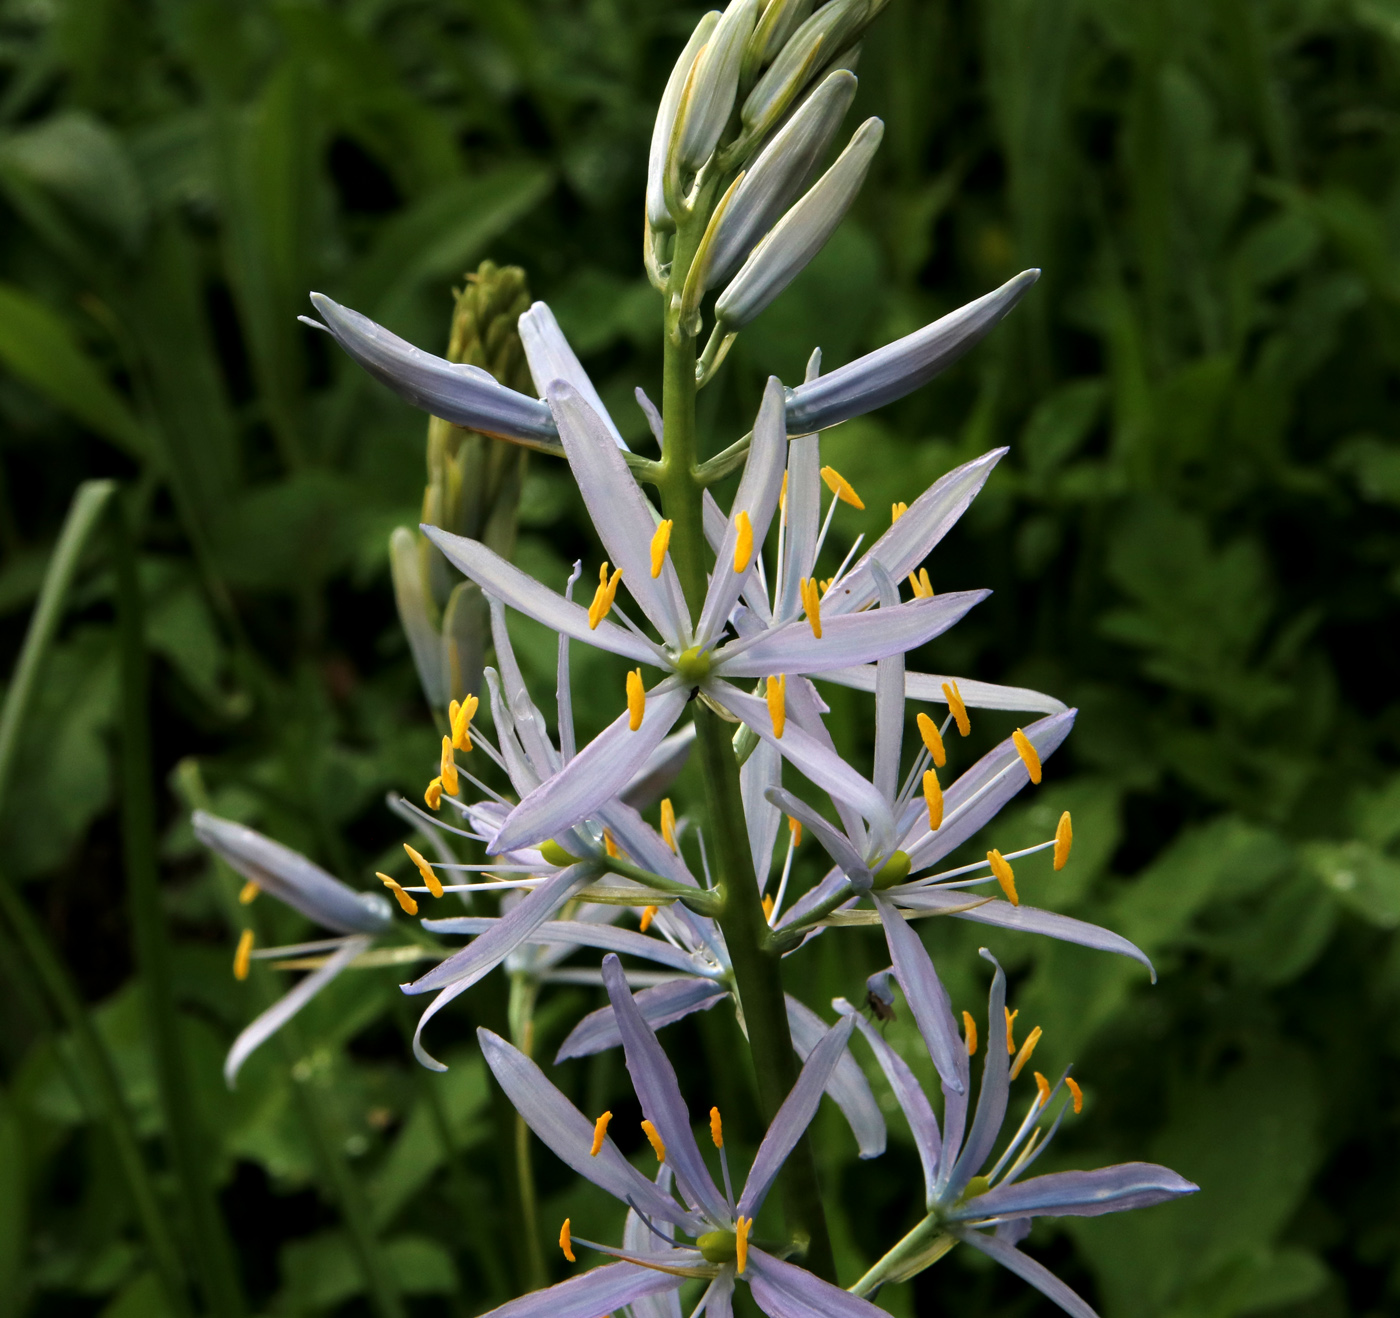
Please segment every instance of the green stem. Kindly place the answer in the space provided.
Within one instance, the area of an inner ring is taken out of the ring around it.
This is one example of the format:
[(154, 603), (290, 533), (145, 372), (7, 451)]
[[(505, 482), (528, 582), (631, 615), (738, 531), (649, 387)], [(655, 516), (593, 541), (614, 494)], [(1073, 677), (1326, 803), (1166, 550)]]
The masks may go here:
[(863, 1298), (870, 1298), (887, 1282), (905, 1281), (939, 1260), (957, 1244), (956, 1237), (944, 1231), (937, 1217), (928, 1216), (898, 1242), (849, 1289), (850, 1293)]
[[(537, 1196), (533, 1168), (530, 1130), (523, 1117), (517, 1111), (514, 1124), (515, 1167), (521, 1207), (521, 1224), (525, 1240), (525, 1260), (532, 1289), (541, 1289), (549, 1283), (542, 1251)], [(513, 1044), (528, 1058), (533, 1055), (534, 1013), (539, 985), (531, 976), (514, 973), (511, 977), (508, 1015)]]

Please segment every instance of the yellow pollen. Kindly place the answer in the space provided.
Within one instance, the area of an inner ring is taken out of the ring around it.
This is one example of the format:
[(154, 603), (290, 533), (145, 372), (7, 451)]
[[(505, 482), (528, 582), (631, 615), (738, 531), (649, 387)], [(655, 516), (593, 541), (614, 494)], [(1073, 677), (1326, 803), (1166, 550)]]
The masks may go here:
[(640, 667), (627, 673), (626, 688), (630, 731), (635, 732), (642, 726), (645, 711), (646, 695)]
[(943, 821), (944, 802), (942, 790), (936, 773), (932, 768), (923, 773), (922, 786), (928, 810), (930, 831), (938, 831)]
[(773, 895), (769, 894), (763, 897), (762, 902), (762, 906), (766, 921), (771, 922), (773, 912), (775, 903)]
[(424, 794), (425, 803), (433, 810), (440, 808), (442, 792), (442, 780), (440, 776), (431, 780)]
[(1070, 812), (1064, 811), (1061, 816), (1056, 829), (1053, 857), (1053, 868), (1057, 871), (1061, 870), (1067, 862), (1070, 855), (1073, 837), (1072, 824)]
[(1014, 1040), (1014, 1022), (1019, 1013), (1019, 1009), (1015, 1010), (1003, 1007), (1006, 1025), (1006, 1043), (1008, 1055), (1013, 1055), (1017, 1049)]
[(648, 1120), (643, 1120), (640, 1127), (654, 1150), (659, 1162), (665, 1162), (666, 1151), (664, 1142), (653, 1124)]
[(252, 929), (245, 929), (241, 934), (237, 946), (233, 963), (233, 973), (236, 980), (242, 981), (247, 979), (249, 973), (251, 954), (254, 942), (254, 935)]
[(434, 899), (442, 897), (444, 891), (443, 886), (427, 860), (414, 848), (405, 842), (404, 849), (409, 858), (418, 870)]
[(255, 900), (261, 890), (255, 882), (248, 880), (241, 888), (237, 899), (241, 905), (249, 905)]
[(441, 742), (440, 777), (442, 790), (451, 796), (457, 796), (459, 792), (459, 782), (452, 743), (449, 737), (444, 735)]
[(602, 1148), (607, 1129), (613, 1115), (610, 1111), (606, 1111), (596, 1120), (590, 1152), (590, 1157), (596, 1157)]
[(411, 916), (416, 915), (418, 911), (417, 901), (408, 893), (402, 887), (398, 882), (388, 875), (377, 871), (376, 875), (393, 894), (401, 908), (405, 913)]
[(721, 1115), (717, 1107), (712, 1107), (710, 1111), (710, 1130), (713, 1143), (716, 1148), (723, 1148), (724, 1141), (723, 1137)]
[(1033, 1073), (1038, 1090), (1038, 1102), (1042, 1107), (1048, 1102), (1051, 1092), (1051, 1086), (1047, 1078), (1041, 1073), (1037, 1071)]
[(672, 520), (666, 519), (659, 522), (654, 533), (650, 546), (651, 558), (651, 574), (653, 579), (658, 578), (663, 568), (673, 524)]
[(588, 611), (590, 629), (596, 629), (612, 608), (622, 574), (622, 569), (618, 569), (608, 578), (608, 564), (605, 559), (600, 570), (599, 583)]
[(1081, 1114), (1083, 1103), (1083, 1095), (1081, 1087), (1072, 1077), (1066, 1076), (1065, 1083), (1072, 1096), (1074, 1113)]
[(644, 908), (640, 919), (639, 926), (640, 931), (645, 933), (649, 928), (658, 911), (658, 907), (653, 904)]
[(820, 581), (819, 584), (820, 590), (823, 597), (828, 591), (834, 580), (834, 577)]
[(775, 738), (781, 740), (784, 731), (786, 714), (785, 707), (785, 675), (769, 676), (766, 683), (766, 698)]
[(1012, 737), (1014, 745), (1028, 772), (1032, 785), (1039, 785), (1042, 779), (1042, 769), (1040, 760), (1036, 749), (1021, 729), (1015, 729)]
[(946, 750), (937, 725), (928, 714), (920, 712), (917, 717), (917, 725), (922, 740), (932, 759), (934, 765), (941, 768), (946, 765)]
[(452, 743), (454, 748), (469, 753), (473, 748), (470, 736), (470, 724), (479, 706), (479, 698), (473, 695), (468, 695), (455, 710), (451, 712)]
[(976, 1054), (978, 1046), (978, 1033), (976, 1021), (968, 1011), (964, 1010), (962, 1013), (965, 1030), (965, 1045), (969, 1058)]
[(753, 554), (754, 539), (752, 525), (747, 510), (741, 510), (735, 519), (736, 535), (733, 564), (735, 573), (741, 573), (747, 570)]
[(859, 510), (864, 510), (865, 506), (850, 483), (838, 472), (831, 465), (821, 468), (821, 477), (836, 498)]
[(736, 1274), (741, 1275), (745, 1272), (747, 1260), (748, 1246), (748, 1238), (753, 1222), (753, 1218), (739, 1217), (736, 1221), (735, 1235), (736, 1261)]
[(790, 831), (792, 844), (795, 848), (801, 845), (803, 831), (803, 827), (801, 821), (792, 816), (788, 816), (788, 826)]
[(621, 853), (612, 834), (610, 829), (606, 828), (603, 831), (603, 838), (606, 854), (612, 858), (619, 858)]
[(786, 523), (786, 500), (788, 485), (788, 473), (785, 469), (783, 476), (779, 501), (781, 518), (784, 524)]
[(559, 1245), (567, 1261), (574, 1263), (576, 1259), (571, 1247), (570, 1219), (566, 1218), (563, 1223), (559, 1237)]
[(822, 625), (820, 613), (820, 604), (821, 594), (815, 578), (803, 578), (800, 584), (800, 597), (815, 639), (822, 639)]
[(907, 503), (900, 501), (892, 504), (891, 513), (891, 517), (892, 525), (896, 522), (908, 511), (908, 507)]
[(1015, 1080), (1019, 1075), (1030, 1058), (1042, 1034), (1041, 1026), (1036, 1025), (1023, 1043), (1012, 1064), (1010, 1071), (1010, 1079)]
[(912, 571), (909, 575), (908, 580), (915, 598), (932, 598), (934, 593), (928, 573), (927, 568), (921, 568), (917, 576)]
[(1019, 906), (1019, 898), (1016, 887), (1012, 867), (995, 848), (987, 853), (987, 860), (992, 872), (1007, 898), (1013, 906)]
[(676, 818), (673, 804), (669, 798), (662, 798), (660, 812), (661, 832), (663, 839), (673, 852), (678, 854), (678, 848), (675, 833)]
[(970, 733), (970, 722), (966, 708), (958, 689), (956, 682), (942, 683), (942, 690), (959, 732), (960, 736), (967, 737)]

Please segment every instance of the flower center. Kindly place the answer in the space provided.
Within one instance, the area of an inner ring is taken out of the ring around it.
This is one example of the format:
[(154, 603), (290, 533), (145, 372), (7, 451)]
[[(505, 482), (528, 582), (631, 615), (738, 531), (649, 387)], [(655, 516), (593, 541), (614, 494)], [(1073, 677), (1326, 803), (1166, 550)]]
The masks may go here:
[(877, 890), (883, 890), (903, 882), (908, 876), (911, 870), (911, 860), (908, 854), (901, 850), (896, 850), (886, 860), (875, 873), (872, 886)]
[(735, 1232), (719, 1230), (703, 1234), (697, 1238), (696, 1245), (705, 1260), (710, 1263), (719, 1264), (734, 1261), (737, 1255), (737, 1237)]
[(680, 654), (676, 660), (676, 671), (691, 684), (698, 685), (710, 674), (711, 656), (708, 650), (703, 650), (698, 646), (692, 646)]

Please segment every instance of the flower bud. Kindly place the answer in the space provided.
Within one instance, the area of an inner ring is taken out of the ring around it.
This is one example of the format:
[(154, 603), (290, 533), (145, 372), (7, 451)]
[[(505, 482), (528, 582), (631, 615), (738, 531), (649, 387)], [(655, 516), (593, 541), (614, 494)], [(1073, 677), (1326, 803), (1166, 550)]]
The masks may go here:
[(391, 573), (399, 618), (407, 638), (424, 695), (432, 708), (444, 708), (448, 700), (441, 639), (437, 624), (437, 610), (420, 552), (418, 536), (407, 527), (399, 527), (392, 532), (389, 545)]
[(716, 318), (732, 331), (748, 323), (770, 304), (822, 248), (856, 196), (884, 132), (882, 121), (873, 117), (862, 124), (838, 159), (791, 209), (755, 249), (717, 301)]
[(697, 58), (679, 112), (672, 145), (674, 164), (681, 175), (695, 173), (709, 159), (730, 117), (736, 96), (742, 58), (757, 17), (758, 0), (732, 0)]
[(587, 373), (563, 334), (550, 308), (543, 302), (537, 301), (518, 319), (518, 328), (536, 392), (543, 398), (553, 380), (562, 379), (574, 387), (604, 423), (617, 446), (627, 452), (628, 447), (610, 416)]
[(741, 74), (741, 86), (748, 87), (784, 46), (795, 31), (809, 16), (813, 8), (813, 0), (769, 0), (746, 48)]
[(682, 95), (697, 55), (704, 48), (720, 18), (718, 11), (711, 11), (701, 18), (676, 63), (668, 80), (658, 108), (649, 150), (646, 201), (646, 215), (653, 229), (670, 231), (676, 226), (665, 201), (665, 173), (668, 152)]

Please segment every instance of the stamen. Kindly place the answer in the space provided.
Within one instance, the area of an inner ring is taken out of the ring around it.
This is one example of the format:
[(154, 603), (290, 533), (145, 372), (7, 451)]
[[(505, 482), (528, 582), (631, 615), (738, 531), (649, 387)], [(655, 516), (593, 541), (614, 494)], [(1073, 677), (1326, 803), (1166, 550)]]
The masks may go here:
[(739, 1217), (736, 1221), (735, 1235), (736, 1261), (736, 1274), (741, 1275), (745, 1272), (747, 1259), (748, 1245), (748, 1238), (753, 1222), (752, 1218)]
[(233, 973), (236, 980), (243, 981), (247, 979), (249, 971), (251, 957), (254, 941), (254, 932), (250, 929), (244, 929), (241, 934), (237, 946), (233, 963)]
[(898, 521), (908, 510), (907, 503), (900, 501), (892, 504), (891, 513), (891, 519), (892, 525)]
[(572, 1249), (570, 1227), (570, 1219), (566, 1217), (561, 1228), (558, 1243), (567, 1261), (574, 1263), (576, 1259)]
[(970, 722), (966, 708), (955, 681), (942, 684), (942, 690), (949, 707), (950, 712), (956, 723), (960, 735), (966, 738), (970, 733)]
[(460, 789), (452, 743), (449, 737), (444, 735), (441, 742), (440, 775), (442, 790), (450, 796), (457, 796)]
[(712, 1107), (710, 1111), (710, 1130), (713, 1143), (717, 1149), (722, 1149), (724, 1145), (721, 1116), (717, 1107)]
[(1080, 1085), (1070, 1076), (1066, 1076), (1064, 1081), (1072, 1096), (1073, 1104), (1073, 1111), (1077, 1114), (1081, 1114), (1083, 1103), (1083, 1094)]
[(770, 894), (764, 896), (762, 900), (762, 907), (764, 912), (765, 920), (771, 925), (774, 906), (774, 896)]
[(922, 785), (928, 810), (930, 831), (936, 831), (942, 826), (944, 803), (942, 790), (935, 771), (930, 769), (923, 774)]
[(1061, 870), (1067, 862), (1070, 855), (1073, 837), (1072, 824), (1070, 812), (1063, 812), (1056, 829), (1054, 844), (1053, 869), (1057, 871)]
[(819, 582), (820, 590), (823, 597), (827, 592), (834, 581), (834, 577), (823, 580)]
[(753, 553), (753, 529), (747, 510), (741, 510), (735, 518), (736, 536), (733, 565), (735, 573), (742, 573), (747, 570)]
[(454, 700), (450, 715), (452, 734), (452, 743), (454, 748), (470, 753), (473, 748), (470, 733), (470, 724), (479, 706), (479, 697), (468, 694), (459, 706)]
[(993, 874), (1007, 898), (1013, 906), (1019, 906), (1019, 898), (1016, 887), (1012, 868), (999, 851), (994, 849), (987, 853), (987, 861)]
[(645, 933), (649, 928), (658, 911), (658, 907), (653, 904), (644, 908), (640, 919), (639, 926), (640, 932)]
[(1014, 1021), (1019, 1013), (1019, 1009), (1015, 1010), (1004, 1007), (1004, 1011), (1006, 1026), (1006, 1043), (1008, 1055), (1013, 1055), (1016, 1051), (1016, 1046), (1014, 1040)]
[(613, 572), (610, 579), (608, 575), (608, 564), (605, 559), (600, 569), (599, 583), (588, 611), (590, 629), (595, 630), (613, 607), (622, 572), (620, 568)]
[(602, 1148), (607, 1129), (613, 1115), (610, 1110), (605, 1112), (596, 1120), (590, 1152), (590, 1157), (596, 1157)]
[(976, 1054), (978, 1046), (978, 1031), (976, 1022), (970, 1012), (964, 1010), (962, 1013), (965, 1030), (965, 1040), (966, 1048), (969, 1058)]
[(606, 854), (612, 858), (619, 858), (621, 853), (609, 828), (604, 828), (603, 833), (603, 840)]
[(418, 905), (414, 898), (404, 890), (398, 882), (388, 875), (377, 871), (376, 875), (393, 894), (402, 910), (411, 917), (418, 913)]
[(260, 893), (261, 889), (254, 881), (249, 880), (241, 887), (238, 897), (239, 904), (247, 906), (252, 903)]
[(1041, 1107), (1048, 1103), (1052, 1090), (1050, 1083), (1044, 1075), (1038, 1071), (1033, 1073), (1038, 1090), (1038, 1100)]
[(1032, 1030), (1022, 1045), (1014, 1060), (1010, 1069), (1010, 1079), (1015, 1081), (1031, 1056), (1042, 1034), (1041, 1027), (1037, 1025)]
[(424, 799), (429, 808), (436, 811), (440, 808), (442, 793), (442, 780), (440, 776), (431, 780), (424, 794)]
[(784, 731), (786, 714), (785, 707), (785, 675), (769, 676), (766, 680), (766, 699), (775, 738), (781, 740)]
[(824, 482), (836, 497), (841, 501), (860, 510), (864, 510), (865, 506), (850, 483), (834, 467), (827, 466), (822, 468), (820, 473)]
[(925, 713), (920, 712), (917, 716), (917, 724), (920, 735), (934, 765), (941, 768), (946, 765), (946, 750), (936, 723)]
[(814, 578), (803, 578), (800, 583), (800, 597), (815, 639), (822, 639), (822, 625), (820, 613), (820, 605), (821, 593)]
[(928, 573), (927, 568), (921, 568), (917, 576), (912, 571), (907, 578), (915, 598), (932, 598), (934, 593)]
[(788, 826), (790, 831), (792, 846), (795, 848), (801, 845), (803, 828), (801, 821), (792, 816), (788, 816)]
[(641, 728), (645, 712), (646, 696), (640, 667), (627, 673), (626, 687), (629, 716), (629, 728), (633, 733)]
[(429, 863), (418, 851), (405, 842), (404, 849), (409, 858), (418, 870), (430, 892), (435, 899), (443, 896), (443, 886)]
[(781, 521), (786, 524), (786, 500), (788, 485), (788, 479), (789, 473), (785, 469), (783, 476), (780, 492), (780, 497), (779, 501)]
[(1032, 784), (1039, 785), (1042, 779), (1042, 766), (1036, 749), (1022, 730), (1018, 728), (1013, 733), (1012, 739), (1015, 747), (1026, 767)]
[(653, 1148), (659, 1162), (665, 1162), (666, 1151), (664, 1142), (653, 1124), (648, 1120), (643, 1120), (640, 1124), (643, 1132)]
[(673, 852), (678, 854), (678, 847), (675, 834), (676, 817), (673, 805), (669, 798), (662, 798), (660, 813), (661, 832), (663, 839)]
[(673, 524), (672, 519), (666, 519), (659, 522), (654, 533), (650, 546), (651, 558), (651, 574), (653, 579), (659, 578), (663, 568)]

